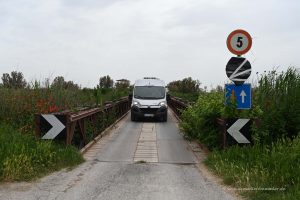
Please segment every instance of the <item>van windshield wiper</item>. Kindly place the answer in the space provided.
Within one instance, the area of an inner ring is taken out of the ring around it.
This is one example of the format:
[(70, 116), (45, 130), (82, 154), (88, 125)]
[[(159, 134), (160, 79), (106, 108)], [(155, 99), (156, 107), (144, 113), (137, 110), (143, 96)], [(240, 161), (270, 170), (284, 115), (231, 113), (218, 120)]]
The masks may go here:
[(134, 95), (135, 98), (141, 99), (145, 99), (146, 98), (138, 95)]
[(164, 97), (143, 97), (146, 99), (162, 99)]
[(163, 96), (159, 97), (155, 97), (151, 96), (153, 97), (149, 96), (151, 97), (145, 96), (134, 95), (134, 98), (143, 99), (162, 99), (165, 97)]

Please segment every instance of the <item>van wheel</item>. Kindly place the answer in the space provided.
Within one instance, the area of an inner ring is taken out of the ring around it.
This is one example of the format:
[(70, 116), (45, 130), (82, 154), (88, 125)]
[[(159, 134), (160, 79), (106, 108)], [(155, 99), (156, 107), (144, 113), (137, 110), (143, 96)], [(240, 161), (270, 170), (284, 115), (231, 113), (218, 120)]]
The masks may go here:
[(167, 122), (167, 114), (168, 113), (164, 114), (162, 118), (162, 122)]
[(131, 121), (136, 121), (136, 117), (132, 112), (131, 115)]

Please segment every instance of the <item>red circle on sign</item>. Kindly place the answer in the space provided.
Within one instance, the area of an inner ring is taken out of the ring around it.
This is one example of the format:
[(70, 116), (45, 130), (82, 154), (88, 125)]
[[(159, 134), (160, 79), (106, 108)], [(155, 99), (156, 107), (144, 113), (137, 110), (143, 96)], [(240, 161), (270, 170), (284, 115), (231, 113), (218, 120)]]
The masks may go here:
[[(248, 52), (250, 49), (252, 45), (252, 39), (250, 35), (247, 31), (240, 29), (238, 29), (231, 32), (227, 38), (227, 47), (229, 50), (231, 52), (236, 55), (242, 55)], [(231, 42), (233, 37), (237, 36), (238, 35), (242, 35), (246, 37), (247, 41), (247, 46), (242, 50), (237, 50), (233, 47)]]

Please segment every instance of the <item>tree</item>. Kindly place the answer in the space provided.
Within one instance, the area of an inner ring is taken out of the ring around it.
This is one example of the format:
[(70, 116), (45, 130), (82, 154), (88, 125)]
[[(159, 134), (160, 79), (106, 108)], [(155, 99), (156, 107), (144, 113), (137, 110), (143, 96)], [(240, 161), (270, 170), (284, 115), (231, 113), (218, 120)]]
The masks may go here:
[(57, 76), (53, 81), (51, 85), (52, 88), (70, 89), (79, 89), (79, 88), (78, 84), (77, 84), (72, 81), (65, 81), (64, 77), (60, 76)]
[(195, 93), (200, 92), (200, 88), (201, 82), (200, 84), (199, 80), (194, 80), (190, 77), (179, 80), (178, 80), (170, 82), (167, 87), (168, 87), (169, 91), (185, 93)]
[(27, 84), (22, 72), (12, 71), (11, 74), (5, 73), (2, 76), (3, 87), (16, 89), (25, 88)]
[(50, 78), (46, 78), (43, 83), (43, 86), (46, 88), (50, 88), (51, 84), (50, 83)]
[(121, 80), (117, 80), (115, 86), (117, 89), (128, 89), (130, 85), (130, 81), (126, 79), (119, 79)]
[(212, 92), (217, 92), (221, 93), (225, 90), (224, 89), (221, 85), (217, 85), (216, 88), (212, 88), (211, 91)]
[(64, 77), (60, 76), (56, 76), (58, 77), (55, 77), (51, 85), (52, 88), (64, 88), (65, 84), (65, 80)]
[(100, 76), (99, 83), (100, 88), (112, 88), (113, 86), (114, 81), (113, 80), (109, 75), (101, 77)]
[(184, 78), (181, 82), (179, 90), (181, 91), (179, 92), (188, 93), (195, 93), (200, 91), (200, 84), (199, 80), (194, 80), (190, 77), (186, 78)]
[(171, 91), (178, 92), (179, 90), (179, 89), (181, 82), (180, 80), (176, 80), (178, 81), (173, 81), (168, 84), (167, 86), (170, 92)]
[(66, 82), (65, 83), (65, 89), (72, 89), (77, 90), (75, 89), (80, 89), (80, 86), (72, 81), (68, 81)]

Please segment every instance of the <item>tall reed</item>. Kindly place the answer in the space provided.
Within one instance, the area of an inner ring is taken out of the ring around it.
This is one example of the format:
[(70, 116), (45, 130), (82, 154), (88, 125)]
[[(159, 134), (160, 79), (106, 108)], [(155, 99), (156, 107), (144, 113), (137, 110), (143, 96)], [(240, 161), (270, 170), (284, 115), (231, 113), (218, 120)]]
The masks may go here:
[(263, 111), (263, 115), (261, 117), (261, 127), (258, 129), (260, 136), (262, 142), (270, 144), (273, 141), (279, 138), (283, 137), (287, 137), (291, 138), (294, 137), (300, 133), (300, 73), (294, 68), (289, 68), (286, 72), (279, 73), (275, 71), (272, 71), (261, 75), (259, 79), (259, 85), (254, 95), (254, 104), (259, 105)]

